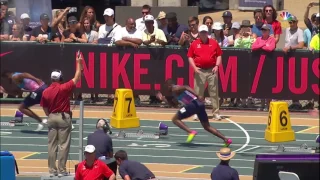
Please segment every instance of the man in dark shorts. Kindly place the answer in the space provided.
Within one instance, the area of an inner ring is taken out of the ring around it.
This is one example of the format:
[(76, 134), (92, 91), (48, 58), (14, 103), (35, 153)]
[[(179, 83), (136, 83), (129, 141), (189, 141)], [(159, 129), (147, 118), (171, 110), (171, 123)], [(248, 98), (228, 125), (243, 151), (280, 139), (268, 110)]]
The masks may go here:
[(135, 161), (128, 160), (128, 157), (126, 152), (122, 150), (120, 150), (115, 153), (114, 157), (119, 167), (119, 173), (123, 180), (158, 180), (154, 177), (156, 176), (144, 165), (139, 162)]
[[(5, 71), (1, 74), (3, 78), (7, 78), (19, 87), (22, 91), (29, 92), (31, 92), (29, 94), (20, 105), (18, 109), (24, 114), (38, 121), (39, 122), (38, 127), (35, 131), (39, 131), (43, 129), (45, 123), (46, 124), (47, 123), (47, 119), (42, 119), (35, 113), (31, 110), (29, 108), (34, 105), (39, 104), (41, 100), (43, 91), (47, 88), (47, 85), (41, 80), (28, 73), (13, 72), (9, 71)], [(16, 95), (16, 92), (5, 92), (12, 95)], [(6, 91), (3, 89), (2, 87), (2, 91)]]
[[(171, 79), (170, 79), (165, 82), (165, 89), (164, 94), (167, 94), (169, 96), (173, 96), (174, 98), (170, 100), (173, 105), (179, 103), (184, 106), (176, 113), (172, 119), (172, 122), (180, 128), (184, 130), (189, 134), (186, 142), (190, 143), (197, 134), (197, 131), (192, 130), (181, 121), (193, 115), (197, 114), (198, 117), (202, 125), (205, 130), (220, 138), (224, 141), (226, 148), (232, 143), (232, 140), (227, 138), (216, 129), (211, 126), (210, 125), (207, 114), (205, 110), (205, 106), (203, 102), (203, 98), (198, 96), (194, 91), (194, 90), (187, 86), (183, 86), (175, 85)], [(164, 98), (160, 92), (157, 96), (160, 100), (164, 100)]]

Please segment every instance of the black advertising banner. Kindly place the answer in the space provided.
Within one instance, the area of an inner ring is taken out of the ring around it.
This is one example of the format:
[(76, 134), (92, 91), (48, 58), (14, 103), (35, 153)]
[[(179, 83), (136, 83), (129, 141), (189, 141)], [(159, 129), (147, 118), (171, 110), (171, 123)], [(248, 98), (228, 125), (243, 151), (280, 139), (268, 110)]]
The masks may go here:
[[(79, 44), (44, 44), (9, 42), (1, 42), (1, 71), (6, 70), (22, 72), (28, 72), (50, 83), (50, 74), (53, 69), (59, 69), (63, 71), (64, 77), (67, 80), (72, 78), (74, 74), (76, 65), (75, 60), (77, 51), (80, 50), (84, 58), (84, 69), (81, 82), (77, 84), (77, 92), (89, 93), (113, 94), (116, 88), (128, 88), (133, 89), (135, 94), (146, 95), (153, 95), (156, 91), (160, 90), (165, 80), (171, 78), (179, 84), (185, 84), (193, 87), (193, 70), (189, 65), (186, 55), (187, 49), (159, 48), (141, 48), (137, 49), (127, 48), (109, 47), (101, 45)], [(272, 53), (258, 52), (251, 52), (250, 50), (236, 49), (223, 49), (223, 66), (219, 68), (219, 88), (221, 97), (234, 97), (245, 98), (249, 96), (260, 98), (289, 99), (318, 99), (319, 93), (319, 53), (313, 53), (305, 51), (285, 54), (277, 51)], [(5, 87), (9, 85), (5, 81), (1, 81), (1, 85)]]

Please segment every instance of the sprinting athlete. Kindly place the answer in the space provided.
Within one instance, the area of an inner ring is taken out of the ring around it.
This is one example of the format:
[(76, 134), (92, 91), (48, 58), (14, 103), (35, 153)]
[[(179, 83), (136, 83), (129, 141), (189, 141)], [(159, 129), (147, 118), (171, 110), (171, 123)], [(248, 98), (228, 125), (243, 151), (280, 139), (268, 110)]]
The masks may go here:
[[(1, 76), (4, 78), (8, 78), (10, 80), (19, 87), (22, 91), (26, 92), (30, 92), (29, 94), (19, 106), (19, 111), (20, 111), (24, 114), (38, 121), (39, 123), (37, 129), (34, 131), (38, 131), (42, 130), (47, 121), (46, 119), (42, 119), (35, 113), (32, 110), (28, 109), (32, 106), (40, 103), (43, 91), (47, 88), (47, 85), (41, 80), (28, 73), (13, 72), (9, 71), (4, 71)], [(1, 88), (4, 93), (13, 94), (11, 95), (16, 95), (16, 93), (14, 92), (7, 92), (2, 88)]]
[[(214, 135), (220, 138), (224, 141), (226, 148), (232, 143), (232, 140), (227, 138), (216, 129), (211, 126), (210, 125), (207, 114), (205, 110), (205, 106), (203, 102), (203, 98), (198, 96), (194, 91), (194, 90), (187, 86), (183, 86), (175, 85), (171, 79), (170, 79), (165, 82), (165, 94), (175, 97), (173, 99), (167, 100), (169, 103), (177, 105), (177, 102), (184, 106), (173, 116), (172, 121), (177, 126), (185, 131), (189, 134), (186, 142), (190, 143), (197, 134), (197, 131), (192, 130), (181, 121), (193, 115), (197, 114), (198, 117), (204, 129)], [(164, 96), (160, 93), (158, 93), (157, 96), (160, 100), (164, 100)]]

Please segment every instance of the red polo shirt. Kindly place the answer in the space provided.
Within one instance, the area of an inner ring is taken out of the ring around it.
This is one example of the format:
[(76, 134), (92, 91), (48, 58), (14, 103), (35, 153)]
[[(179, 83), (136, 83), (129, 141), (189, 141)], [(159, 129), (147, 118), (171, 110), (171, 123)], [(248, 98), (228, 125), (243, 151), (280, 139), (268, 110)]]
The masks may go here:
[[(282, 33), (282, 29), (281, 24), (278, 20), (274, 20), (274, 22), (273, 20), (271, 24), (270, 24), (272, 27), (275, 35), (281, 35)], [(268, 24), (266, 20), (263, 21), (265, 22), (263, 23)]]
[(53, 83), (43, 92), (42, 97), (40, 104), (43, 107), (48, 108), (49, 113), (69, 112), (70, 112), (70, 96), (72, 92), (75, 87), (75, 84), (73, 80), (69, 80), (71, 81), (62, 84), (55, 82)]
[(200, 38), (194, 41), (193, 41), (189, 48), (187, 56), (193, 58), (196, 66), (204, 69), (213, 68), (216, 64), (217, 57), (222, 55), (222, 51), (218, 43), (213, 39), (209, 38), (207, 43), (203, 43)]
[(85, 160), (80, 163), (79, 164), (76, 171), (75, 180), (103, 180), (105, 177), (108, 178), (112, 175), (114, 174), (110, 168), (103, 162), (99, 160), (96, 160), (93, 165), (92, 167), (86, 167), (85, 163), (87, 162)]

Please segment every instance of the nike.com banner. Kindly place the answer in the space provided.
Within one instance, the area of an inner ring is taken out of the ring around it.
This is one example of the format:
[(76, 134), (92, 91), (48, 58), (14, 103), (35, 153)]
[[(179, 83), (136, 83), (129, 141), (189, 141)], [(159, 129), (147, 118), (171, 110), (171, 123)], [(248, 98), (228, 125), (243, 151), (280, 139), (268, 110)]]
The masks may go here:
[[(109, 47), (100, 45), (80, 44), (43, 44), (8, 42), (1, 42), (1, 70), (7, 70), (21, 72), (28, 72), (48, 82), (49, 82), (51, 70), (58, 69), (63, 71), (65, 81), (73, 78), (76, 66), (75, 61), (77, 51), (80, 49), (84, 58), (84, 69), (81, 82), (77, 86), (77, 91), (87, 93), (113, 94), (116, 88), (128, 88), (133, 89), (136, 94), (145, 95), (152, 95), (163, 87), (164, 80), (171, 78), (179, 84), (185, 84), (193, 87), (194, 81), (194, 71), (190, 66), (186, 55), (187, 49), (159, 48), (138, 48), (140, 49)], [(256, 52), (240, 49), (223, 49), (223, 66), (219, 68), (219, 88), (221, 97), (234, 97), (243, 98), (250, 97), (277, 99), (297, 99), (302, 100), (319, 99), (319, 53), (313, 53), (306, 51), (293, 52), (286, 54), (279, 51), (268, 53), (260, 51)]]

